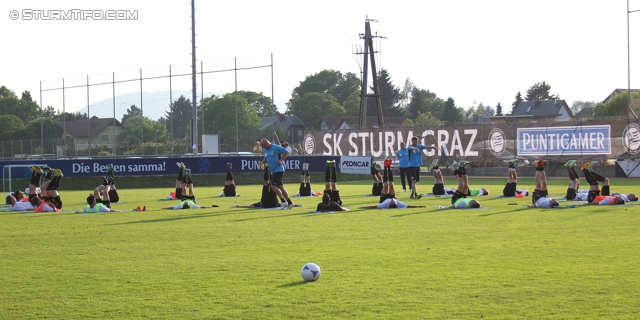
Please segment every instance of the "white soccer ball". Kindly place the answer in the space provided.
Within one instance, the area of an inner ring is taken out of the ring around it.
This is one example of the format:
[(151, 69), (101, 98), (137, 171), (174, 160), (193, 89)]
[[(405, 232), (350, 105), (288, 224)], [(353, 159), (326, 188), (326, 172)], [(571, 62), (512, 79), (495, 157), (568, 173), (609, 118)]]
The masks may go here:
[(321, 274), (321, 271), (319, 266), (314, 263), (308, 263), (303, 266), (303, 267), (301, 271), (302, 278), (306, 281), (311, 282), (309, 281), (314, 281), (318, 280)]

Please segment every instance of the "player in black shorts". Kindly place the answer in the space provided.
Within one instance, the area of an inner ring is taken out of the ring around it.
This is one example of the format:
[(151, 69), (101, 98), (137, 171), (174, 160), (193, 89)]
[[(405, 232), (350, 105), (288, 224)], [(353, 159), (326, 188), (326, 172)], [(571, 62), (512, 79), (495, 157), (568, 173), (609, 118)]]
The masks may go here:
[(466, 163), (464, 161), (460, 161), (456, 166), (455, 161), (452, 165), (454, 175), (458, 178), (458, 187), (452, 197), (451, 200), (452, 205), (455, 205), (456, 201), (461, 198), (465, 198), (469, 195), (468, 178), (465, 167)]
[(177, 165), (179, 167), (179, 171), (178, 176), (176, 182), (176, 199), (184, 200), (188, 199), (189, 200), (193, 200), (195, 203), (195, 196), (193, 190), (193, 181), (191, 175), (191, 170), (187, 168), (182, 162), (178, 162)]
[(437, 160), (436, 160), (435, 164), (432, 168), (432, 173), (435, 179), (434, 184), (432, 189), (432, 193), (435, 195), (443, 195), (445, 194), (443, 177), (440, 169), (439, 168)]
[(577, 195), (577, 191), (579, 187), (580, 179), (578, 174), (575, 168), (576, 160), (570, 160), (564, 165), (568, 170), (569, 177), (571, 181), (564, 199), (569, 200), (575, 200)]
[(509, 162), (508, 177), (508, 181), (503, 189), (503, 196), (508, 197), (515, 197), (517, 186), (517, 173), (515, 168), (515, 164), (517, 160), (518, 159), (514, 159)]
[(325, 182), (326, 180), (324, 194), (329, 194), (331, 201), (335, 202), (340, 205), (342, 205), (342, 203), (337, 185), (336, 166), (335, 160), (327, 160), (326, 162), (327, 168), (325, 174)]
[(233, 178), (232, 169), (232, 165), (231, 163), (227, 163), (227, 172), (223, 194), (226, 197), (235, 197), (236, 195), (236, 186)]
[(275, 192), (271, 188), (270, 178), (268, 166), (264, 169), (263, 184), (262, 193), (261, 197), (261, 201), (247, 206), (237, 205), (236, 208), (274, 208), (278, 206), (278, 198)]
[(373, 183), (372, 190), (371, 194), (374, 196), (381, 196), (384, 185), (383, 184), (382, 177), (378, 171), (377, 169), (374, 161), (372, 161), (371, 170), (371, 174), (374, 181)]
[(317, 205), (317, 207), (316, 211), (322, 212), (339, 211), (346, 211), (346, 209), (341, 207), (341, 205), (331, 200), (330, 194), (328, 193), (324, 193), (322, 200), (322, 202)]
[(307, 163), (303, 163), (303, 168), (301, 172), (301, 181), (299, 191), (299, 196), (305, 197), (307, 196), (311, 196), (312, 192), (310, 184), (310, 175), (308, 169), (309, 164)]

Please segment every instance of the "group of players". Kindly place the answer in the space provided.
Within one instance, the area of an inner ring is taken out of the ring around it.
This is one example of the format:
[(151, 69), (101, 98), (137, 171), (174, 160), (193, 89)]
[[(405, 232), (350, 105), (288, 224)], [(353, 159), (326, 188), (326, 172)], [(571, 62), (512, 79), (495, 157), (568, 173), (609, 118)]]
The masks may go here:
[[(47, 167), (31, 166), (31, 179), (27, 198), (20, 190), (6, 196), (6, 203), (10, 205), (11, 210), (33, 210), (37, 212), (59, 211), (63, 206), (58, 191), (63, 174), (60, 170)], [(236, 208), (271, 208), (290, 209), (295, 206), (283, 184), (284, 167), (283, 162), (290, 154), (288, 149), (263, 138), (260, 142), (264, 159), (260, 164), (264, 172), (262, 193), (260, 202)], [(638, 197), (632, 193), (628, 195), (610, 192), (609, 179), (594, 172), (589, 161), (582, 166), (582, 172), (590, 186), (589, 190), (579, 190), (580, 179), (575, 169), (576, 160), (570, 160), (565, 164), (571, 181), (565, 197), (566, 200), (584, 200), (591, 204), (609, 205), (622, 204), (628, 201), (637, 201)], [(465, 161), (453, 162), (450, 166), (458, 182), (457, 188), (445, 188), (443, 176), (436, 160), (431, 170), (434, 180), (432, 196), (451, 195), (451, 209), (480, 208), (480, 201), (467, 197), (488, 195), (489, 191), (484, 188), (469, 188)], [(405, 177), (410, 187), (411, 192), (410, 199), (421, 199), (417, 190), (422, 162), (421, 151), (430, 148), (417, 143), (419, 137), (413, 137), (411, 143), (408, 147), (402, 142), (398, 151), (398, 165), (404, 193), (406, 190)], [(397, 199), (393, 178), (392, 159), (384, 159), (382, 176), (374, 165), (370, 168), (374, 182), (371, 195), (380, 196), (379, 204), (360, 208), (416, 208), (425, 206), (411, 206)], [(107, 175), (88, 197), (84, 212), (113, 212), (110, 203), (120, 201), (115, 185), (115, 177), (112, 165), (107, 165)], [(162, 209), (187, 209), (206, 208), (195, 203), (191, 171), (183, 163), (178, 162), (179, 171), (174, 192), (168, 197), (182, 201), (177, 205)], [(317, 206), (317, 211), (344, 211), (337, 184), (336, 166), (335, 161), (328, 160), (325, 175), (325, 186), (321, 201)], [(536, 161), (535, 189), (532, 194), (532, 207), (545, 208), (559, 207), (559, 200), (548, 196), (544, 160)], [(530, 195), (527, 190), (517, 188), (516, 159), (509, 162), (508, 179), (503, 190), (503, 197), (522, 197)], [(310, 186), (309, 164), (305, 163), (301, 172), (301, 182), (298, 196), (310, 196), (315, 195)], [(232, 172), (232, 165), (228, 163), (224, 188), (221, 196), (232, 197), (237, 195), (235, 183)], [(40, 182), (43, 172), (45, 176), (44, 181)]]

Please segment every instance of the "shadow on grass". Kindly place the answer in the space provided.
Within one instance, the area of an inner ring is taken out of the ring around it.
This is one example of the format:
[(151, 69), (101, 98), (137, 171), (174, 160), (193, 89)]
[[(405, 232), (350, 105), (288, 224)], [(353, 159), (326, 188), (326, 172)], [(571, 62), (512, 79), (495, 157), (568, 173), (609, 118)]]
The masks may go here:
[(293, 287), (306, 284), (309, 282), (303, 281), (295, 281), (297, 282), (293, 282), (277, 286), (277, 288), (286, 288)]
[(184, 220), (209, 217), (220, 216), (235, 214), (234, 212), (230, 212), (220, 213), (210, 212), (212, 213), (206, 213), (190, 215), (186, 216), (174, 217), (161, 218), (157, 219), (144, 220), (132, 221), (114, 224), (110, 225), (118, 225), (139, 224), (148, 223), (167, 222)]
[(264, 219), (279, 218), (294, 216), (301, 215), (308, 215), (308, 213), (306, 212), (297, 212), (299, 213), (295, 213), (280, 215), (275, 215), (256, 217), (249, 218), (243, 219), (239, 219), (233, 221), (237, 222), (240, 222), (247, 221)]

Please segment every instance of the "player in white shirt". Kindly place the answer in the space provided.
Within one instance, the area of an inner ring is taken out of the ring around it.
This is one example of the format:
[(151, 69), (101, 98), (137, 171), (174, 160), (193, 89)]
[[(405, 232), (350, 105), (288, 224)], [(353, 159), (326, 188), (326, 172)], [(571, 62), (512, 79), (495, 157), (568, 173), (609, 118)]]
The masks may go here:
[(411, 206), (406, 204), (395, 198), (396, 193), (394, 184), (393, 179), (393, 175), (392, 171), (390, 167), (392, 163), (392, 159), (385, 159), (384, 164), (384, 168), (383, 181), (384, 185), (380, 199), (379, 204), (374, 206), (370, 206), (360, 207), (362, 209), (382, 209), (405, 208), (423, 208), (426, 206)]
[(544, 208), (550, 208), (559, 207), (558, 200), (548, 197), (548, 191), (547, 186), (546, 175), (544, 171), (544, 167), (546, 162), (542, 160), (535, 161), (536, 169), (536, 173), (535, 177), (536, 181), (536, 186), (534, 191), (532, 195), (532, 199), (533, 205), (529, 207)]
[(10, 205), (10, 210), (13, 211), (19, 211), (34, 210), (34, 206), (29, 202), (21, 201), (17, 201), (15, 197), (11, 194), (6, 196), (6, 203)]

